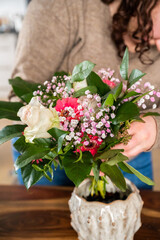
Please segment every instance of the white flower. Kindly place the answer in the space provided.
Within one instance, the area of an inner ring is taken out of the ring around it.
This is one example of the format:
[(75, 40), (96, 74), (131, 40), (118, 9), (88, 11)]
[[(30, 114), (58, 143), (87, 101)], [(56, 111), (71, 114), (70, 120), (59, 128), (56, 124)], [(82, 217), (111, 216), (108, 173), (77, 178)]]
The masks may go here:
[(66, 136), (66, 140), (71, 141), (71, 136), (67, 135)]
[(106, 138), (106, 136), (104, 132), (101, 137), (104, 139)]
[(100, 96), (96, 96), (96, 98), (95, 98), (97, 102), (100, 102), (101, 100)]
[(85, 78), (83, 81), (75, 82), (73, 84), (73, 88), (76, 92), (77, 91), (83, 88), (87, 87), (87, 82)]
[(147, 108), (146, 104), (142, 104), (142, 108), (145, 109)]
[(86, 129), (87, 134), (90, 134), (91, 133), (91, 129), (87, 128), (89, 129)]
[(76, 133), (72, 132), (68, 135), (72, 138), (74, 138), (75, 134)]
[(115, 114), (113, 113), (111, 113), (111, 118), (114, 119), (115, 118)]
[(28, 125), (25, 129), (24, 131), (24, 135), (26, 140), (26, 142), (33, 142), (34, 138), (47, 138), (51, 137), (49, 133), (47, 131), (52, 128), (55, 127), (59, 128), (60, 127), (58, 114), (56, 110), (55, 109), (50, 107), (49, 109), (45, 107), (38, 101), (38, 97), (33, 97), (28, 105), (24, 106), (25, 107), (20, 108), (17, 114), (20, 118), (22, 122)]
[(155, 104), (153, 104), (152, 109), (156, 109), (157, 107), (157, 105)]
[(47, 85), (48, 83), (48, 81), (46, 81), (45, 80), (44, 85)]

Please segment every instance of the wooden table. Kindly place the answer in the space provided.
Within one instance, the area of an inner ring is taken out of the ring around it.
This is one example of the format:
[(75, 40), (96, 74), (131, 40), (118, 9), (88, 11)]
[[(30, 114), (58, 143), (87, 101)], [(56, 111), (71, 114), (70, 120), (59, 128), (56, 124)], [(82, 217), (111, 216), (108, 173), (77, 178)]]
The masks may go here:
[[(73, 188), (59, 187), (33, 187), (28, 191), (22, 186), (0, 186), (0, 240), (26, 240), (30, 239), (39, 240), (77, 240), (77, 235), (71, 227), (70, 224), (70, 215), (67, 203)], [(147, 191), (141, 191), (141, 195), (144, 201), (144, 207), (142, 213), (142, 222), (143, 224), (141, 228), (136, 234), (134, 240), (160, 240), (160, 192), (154, 192), (145, 190)]]

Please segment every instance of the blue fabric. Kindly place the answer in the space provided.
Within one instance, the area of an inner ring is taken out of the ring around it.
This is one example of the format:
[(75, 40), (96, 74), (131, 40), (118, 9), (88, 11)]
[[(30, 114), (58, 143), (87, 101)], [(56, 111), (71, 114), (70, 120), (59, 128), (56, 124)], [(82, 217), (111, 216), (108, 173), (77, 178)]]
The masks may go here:
[[(129, 164), (144, 175), (148, 177), (153, 180), (152, 164), (152, 160), (151, 153), (149, 152), (143, 152), (129, 162)], [(73, 184), (67, 177), (64, 170), (63, 169), (61, 170), (59, 166), (54, 173), (54, 178), (52, 182), (50, 182), (44, 177), (35, 185), (56, 185), (69, 186), (73, 186)], [(139, 189), (152, 189), (152, 186), (150, 186), (140, 181), (135, 175), (126, 173), (122, 171), (125, 177), (132, 181)], [(18, 139), (16, 138), (14, 139), (12, 139), (12, 145), (13, 157), (14, 163), (20, 154), (13, 146), (14, 142)], [(19, 171), (18, 169), (17, 174), (18, 180), (20, 184), (23, 184), (23, 182), (20, 169)], [(54, 171), (54, 166), (53, 169)]]
[[(65, 173), (64, 169), (60, 169), (59, 165), (58, 168), (55, 170), (53, 165), (54, 174), (54, 178), (52, 182), (51, 182), (44, 177), (39, 180), (35, 185), (48, 185), (52, 186), (54, 185), (59, 186), (57, 185), (64, 186), (72, 186), (74, 185), (68, 178)], [(18, 157), (19, 155), (20, 157), (20, 153), (15, 149), (13, 145), (16, 141), (19, 138), (15, 138), (13, 139), (12, 140), (12, 147), (13, 159), (14, 163)], [(17, 171), (17, 175), (18, 181), (20, 184), (24, 184), (22, 178), (21, 174), (21, 170), (20, 169)]]

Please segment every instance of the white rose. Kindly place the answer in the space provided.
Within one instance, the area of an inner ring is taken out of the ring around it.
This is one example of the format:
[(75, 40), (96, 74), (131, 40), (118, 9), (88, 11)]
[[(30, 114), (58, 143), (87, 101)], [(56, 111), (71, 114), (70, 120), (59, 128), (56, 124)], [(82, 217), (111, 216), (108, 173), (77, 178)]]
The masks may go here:
[(38, 101), (38, 97), (33, 97), (28, 105), (24, 106), (25, 107), (20, 108), (17, 114), (20, 117), (21, 121), (27, 125), (29, 126), (24, 129), (24, 135), (26, 139), (26, 142), (33, 142), (34, 138), (48, 138), (52, 136), (47, 132), (47, 131), (52, 128), (55, 127), (59, 128), (60, 127), (58, 114), (55, 109), (50, 107), (49, 109), (45, 107)]
[(75, 91), (75, 92), (79, 90), (88, 86), (87, 83), (86, 79), (82, 80), (84, 81), (74, 82), (73, 84), (73, 88)]

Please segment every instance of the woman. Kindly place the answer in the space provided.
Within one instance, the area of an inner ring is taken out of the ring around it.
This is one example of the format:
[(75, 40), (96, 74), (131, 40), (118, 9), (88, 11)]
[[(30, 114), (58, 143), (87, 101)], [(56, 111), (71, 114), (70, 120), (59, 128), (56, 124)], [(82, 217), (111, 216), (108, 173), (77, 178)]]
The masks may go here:
[[(18, 41), (15, 64), (12, 75), (12, 77), (19, 76), (26, 80), (31, 80), (37, 82), (43, 82), (50, 79), (55, 71), (64, 70), (68, 72), (72, 72), (73, 66), (85, 60), (89, 60), (96, 63), (96, 70), (106, 67), (113, 69), (118, 73), (122, 55), (126, 46), (128, 46), (130, 53), (130, 63), (131, 69), (137, 68), (148, 74), (143, 78), (143, 82), (150, 81), (156, 88), (159, 86), (160, 44), (160, 31), (158, 28), (158, 21), (160, 21), (160, 0), (154, 0), (147, 1), (139, 0), (130, 1), (126, 0), (56, 0), (32, 0), (29, 6)], [(150, 153), (141, 153), (160, 146), (160, 119), (149, 116), (145, 118), (145, 123), (133, 122), (129, 131), (132, 136), (132, 138), (127, 146), (121, 144), (116, 146), (116, 148), (124, 148), (124, 154), (131, 158), (141, 154), (136, 160), (132, 160), (130, 164), (136, 167), (140, 166), (139, 171), (152, 178), (151, 159)], [(134, 182), (140, 187), (146, 187), (139, 182)]]

